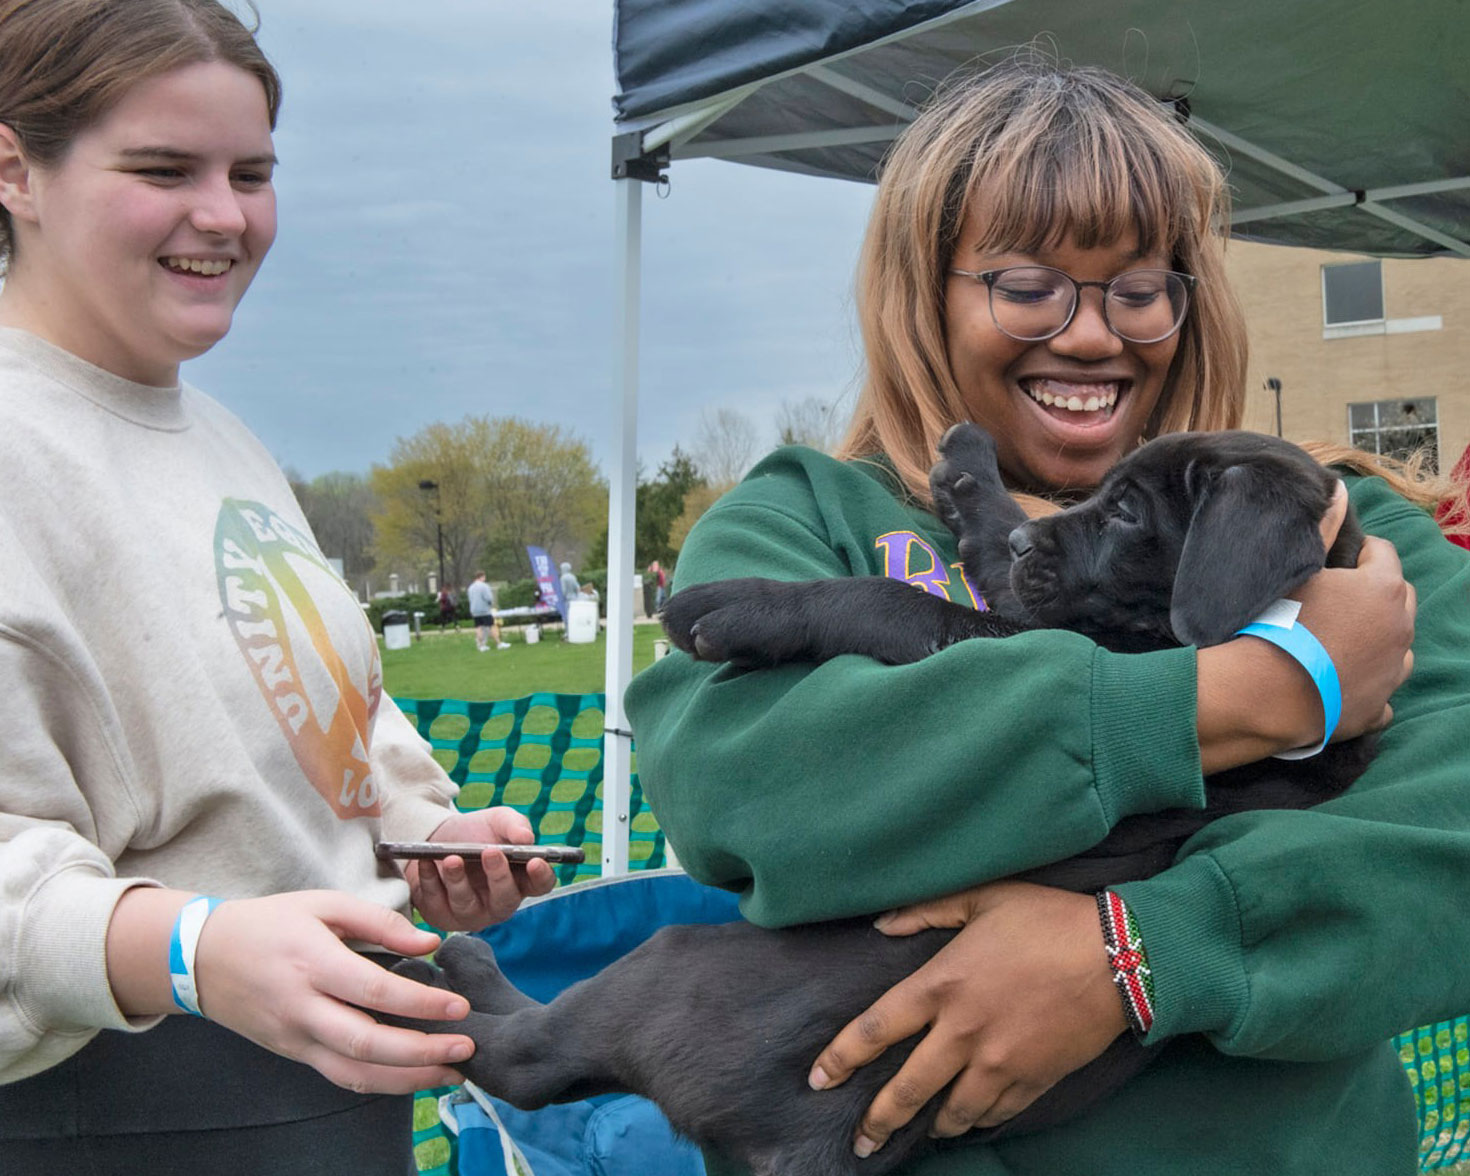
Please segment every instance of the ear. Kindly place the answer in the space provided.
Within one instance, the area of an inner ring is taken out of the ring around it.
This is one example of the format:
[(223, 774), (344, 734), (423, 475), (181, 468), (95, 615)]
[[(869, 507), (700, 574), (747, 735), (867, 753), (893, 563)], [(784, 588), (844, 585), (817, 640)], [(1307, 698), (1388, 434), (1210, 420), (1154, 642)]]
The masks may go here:
[(1170, 621), (1179, 642), (1202, 647), (1222, 643), (1261, 612), (1264, 607), (1291, 590), (1324, 565), (1324, 549), (1318, 522), (1326, 504), (1324, 489), (1275, 464), (1251, 463), (1235, 465), (1221, 472), (1208, 487), (1196, 480), (1200, 495), (1183, 546), (1172, 595)]
[(0, 204), (15, 218), (26, 220), (34, 219), (31, 178), (32, 174), (31, 164), (14, 130), (8, 124), (0, 123)]

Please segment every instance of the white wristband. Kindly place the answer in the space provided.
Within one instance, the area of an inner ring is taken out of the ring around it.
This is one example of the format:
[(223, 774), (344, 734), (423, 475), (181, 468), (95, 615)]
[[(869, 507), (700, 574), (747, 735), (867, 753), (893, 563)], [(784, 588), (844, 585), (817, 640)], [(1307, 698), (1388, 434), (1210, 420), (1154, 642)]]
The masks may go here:
[(195, 959), (200, 934), (205, 922), (213, 911), (224, 900), (201, 896), (187, 902), (181, 909), (175, 922), (170, 943), (169, 968), (174, 1001), (183, 1012), (202, 1017), (195, 977)]

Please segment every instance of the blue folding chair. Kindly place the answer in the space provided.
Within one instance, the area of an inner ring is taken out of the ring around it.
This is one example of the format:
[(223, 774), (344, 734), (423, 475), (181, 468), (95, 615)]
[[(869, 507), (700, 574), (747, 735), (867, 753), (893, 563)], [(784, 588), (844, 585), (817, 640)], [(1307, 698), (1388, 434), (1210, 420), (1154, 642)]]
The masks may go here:
[[(458, 1139), (458, 1176), (677, 1176), (706, 1176), (702, 1156), (692, 1144), (675, 1136), (666, 1118), (650, 1101), (631, 1095), (607, 1095), (526, 1112), (468, 1086), (441, 1099), (441, 1118)], [(526, 903), (512, 919), (478, 934), (491, 945), (506, 976), (527, 995), (545, 1003), (576, 981), (591, 975), (639, 945), (662, 926), (683, 923), (723, 923), (740, 919), (734, 894), (698, 884), (681, 871), (668, 868), (573, 884)]]

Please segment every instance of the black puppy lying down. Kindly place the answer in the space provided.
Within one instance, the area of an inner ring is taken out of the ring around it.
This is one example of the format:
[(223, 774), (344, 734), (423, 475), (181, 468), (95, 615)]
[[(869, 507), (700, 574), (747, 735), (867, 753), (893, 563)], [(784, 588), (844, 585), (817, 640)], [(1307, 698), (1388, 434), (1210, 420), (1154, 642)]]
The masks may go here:
[[(1027, 628), (1064, 626), (1121, 652), (1220, 643), (1325, 564), (1319, 527), (1337, 480), (1301, 450), (1274, 438), (1244, 433), (1177, 434), (1154, 440), (1117, 464), (1090, 499), (1058, 514), (1028, 523), (1001, 484), (990, 437), (970, 424), (947, 433), (931, 479), (937, 510), (957, 537), (965, 569), (990, 606), (981, 613), (882, 576), (793, 583), (750, 579), (701, 584), (676, 593), (663, 616), (674, 643), (699, 658), (759, 667), (859, 652), (893, 664), (915, 661), (960, 639), (1008, 636)], [(913, 1050), (917, 1037), (890, 1049), (835, 1090), (812, 1092), (805, 1079), (813, 1060), (840, 1028), (949, 941), (953, 930), (889, 939), (860, 918), (771, 931), (744, 924), (672, 927), (544, 1007), (521, 994), (500, 974), (489, 948), (474, 937), (452, 937), (438, 951), (438, 967), (406, 960), (399, 970), (466, 995), (474, 1010), (464, 1023), (413, 1023), (424, 1030), (466, 1032), (478, 1047), (461, 1071), (485, 1090), (525, 1109), (619, 1090), (649, 1096), (682, 1134), (767, 1176), (844, 1176), (883, 1173), (924, 1147), (942, 1094), (868, 1159), (856, 1159), (850, 1144), (868, 1103)], [(1257, 807), (1306, 807), (1341, 791), (1366, 767), (1372, 747), (1357, 739), (1304, 761), (1265, 761), (1208, 778), (1206, 808), (1132, 816), (1085, 854), (1025, 874), (1026, 879), (1086, 894), (1168, 867), (1182, 842), (1216, 816)], [(1007, 1124), (965, 1135), (964, 1141), (1015, 1135), (1066, 1121), (1114, 1090), (1156, 1056), (1125, 1033), (1099, 1059), (1070, 1075)], [(1363, 536), (1350, 512), (1325, 563), (1354, 565)]]

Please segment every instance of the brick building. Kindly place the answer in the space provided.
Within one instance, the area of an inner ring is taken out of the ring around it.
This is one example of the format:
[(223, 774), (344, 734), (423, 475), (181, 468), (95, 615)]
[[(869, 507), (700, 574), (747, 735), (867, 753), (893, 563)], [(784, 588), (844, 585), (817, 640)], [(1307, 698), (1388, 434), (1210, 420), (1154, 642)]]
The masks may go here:
[(1370, 451), (1399, 454), (1418, 443), (1432, 446), (1442, 467), (1448, 469), (1470, 444), (1470, 259), (1377, 260), (1357, 255), (1234, 241), (1227, 251), (1230, 273), (1246, 312), (1251, 349), (1245, 428), (1277, 432), (1277, 395), (1266, 382), (1279, 380), (1281, 434), (1294, 441), (1316, 439), (1349, 443)]

